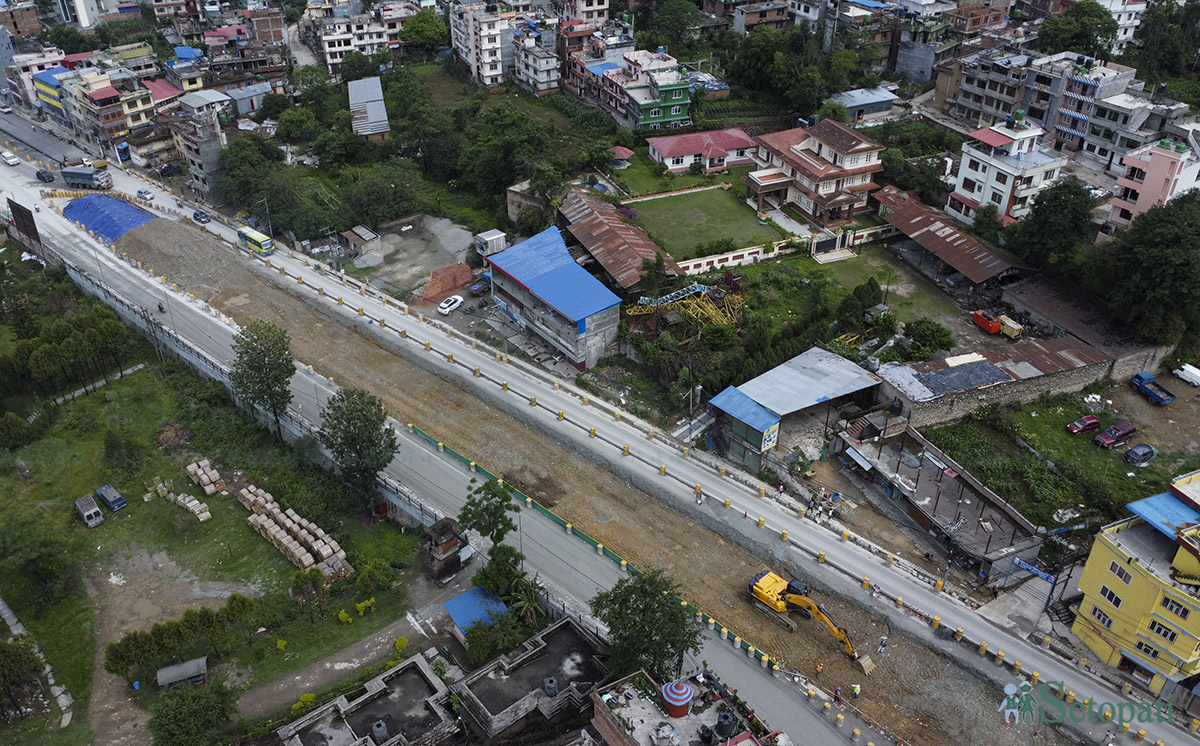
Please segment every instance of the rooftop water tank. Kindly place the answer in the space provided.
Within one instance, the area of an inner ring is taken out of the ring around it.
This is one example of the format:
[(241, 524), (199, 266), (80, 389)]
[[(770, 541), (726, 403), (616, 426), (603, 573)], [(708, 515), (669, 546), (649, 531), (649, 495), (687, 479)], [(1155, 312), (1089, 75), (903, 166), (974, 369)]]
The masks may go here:
[(684, 682), (673, 682), (662, 686), (661, 693), (668, 716), (675, 718), (686, 717), (689, 711), (691, 702), (695, 694), (694, 690)]

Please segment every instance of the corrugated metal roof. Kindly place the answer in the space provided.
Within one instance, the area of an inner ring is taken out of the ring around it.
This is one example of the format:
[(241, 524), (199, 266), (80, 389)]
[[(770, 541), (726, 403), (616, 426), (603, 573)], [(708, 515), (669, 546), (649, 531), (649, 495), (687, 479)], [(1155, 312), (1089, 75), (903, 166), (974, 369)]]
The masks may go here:
[(725, 413), (746, 424), (761, 434), (780, 422), (780, 418), (755, 401), (737, 388), (730, 386), (710, 400), (710, 404)]
[(1162, 493), (1128, 504), (1127, 508), (1136, 515), (1160, 532), (1174, 540), (1177, 528), (1184, 525), (1197, 523), (1200, 519), (1200, 514), (1171, 493)]
[(156, 678), (157, 684), (161, 687), (187, 680), (193, 677), (207, 674), (207, 656), (198, 658), (161, 668), (157, 672)]
[(585, 68), (596, 77), (603, 78), (605, 71), (621, 68), (619, 64), (610, 62), (606, 62), (588, 66)]
[(492, 623), (490, 612), (502, 614), (508, 609), (502, 601), (477, 586), (469, 591), (442, 604), (452, 620), (464, 633), (476, 623), (481, 621), (490, 627)]
[(1014, 270), (1016, 266), (994, 252), (981, 242), (958, 228), (952, 218), (940, 211), (920, 203), (911, 203), (887, 215), (885, 219), (907, 236), (969, 279), (973, 283), (980, 284)]
[(648, 138), (646, 143), (664, 158), (692, 155), (705, 152), (707, 148), (715, 147), (725, 151), (734, 151), (740, 149), (753, 150), (756, 146), (755, 141), (740, 128), (699, 132), (682, 135), (672, 135)]
[(971, 137), (993, 147), (1000, 147), (1012, 143), (1015, 139), (996, 130), (991, 127), (987, 127), (975, 131), (970, 134)]
[(630, 289), (640, 282), (643, 271), (643, 259), (654, 259), (656, 254), (661, 255), (668, 274), (681, 278), (685, 273), (674, 260), (639, 229), (625, 222), (612, 205), (577, 188), (564, 196), (559, 210), (568, 222), (567, 230), (605, 270), (622, 289)]
[(753, 379), (740, 385), (738, 389), (772, 412), (782, 416), (881, 383), (878, 377), (845, 358), (817, 347), (814, 347)]
[(380, 78), (376, 76), (352, 81), (348, 84), (349, 104), (351, 108), (359, 104), (364, 104), (370, 101), (380, 101), (384, 98)]
[(873, 104), (890, 103), (899, 98), (893, 93), (880, 85), (873, 88), (863, 88), (842, 92), (831, 97), (826, 101), (837, 101), (852, 111), (854, 108)]
[(486, 257), (487, 262), (497, 270), (529, 291), (575, 322), (581, 321), (597, 313), (619, 305), (620, 299), (572, 259), (558, 228), (551, 227), (527, 240), (503, 251)]

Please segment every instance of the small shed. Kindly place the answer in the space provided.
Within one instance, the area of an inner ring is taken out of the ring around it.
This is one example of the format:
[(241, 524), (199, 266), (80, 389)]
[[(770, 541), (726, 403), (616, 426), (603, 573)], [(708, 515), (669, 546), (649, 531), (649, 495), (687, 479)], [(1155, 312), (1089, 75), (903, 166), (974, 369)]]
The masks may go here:
[(635, 155), (634, 151), (628, 148), (621, 146), (615, 146), (612, 148), (613, 158), (613, 167), (617, 169), (624, 169), (630, 167), (630, 161)]
[(477, 587), (442, 604), (452, 620), (451, 634), (466, 647), (465, 632), (479, 621), (489, 626), (493, 624), (492, 614), (501, 615), (507, 611), (507, 607), (500, 599), (481, 588)]
[(429, 538), (428, 553), (431, 573), (440, 584), (447, 581), (469, 562), (473, 555), (473, 549), (466, 533), (453, 517), (444, 517), (425, 529)]
[(829, 98), (825, 102), (837, 102), (846, 107), (852, 123), (889, 113), (898, 96), (882, 86), (871, 88), (855, 89), (837, 94)]
[(159, 687), (179, 688), (185, 683), (198, 684), (203, 683), (207, 677), (207, 657), (203, 656), (198, 658), (161, 668), (157, 673), (156, 680)]
[(356, 257), (381, 247), (381, 240), (379, 234), (362, 225), (357, 225), (352, 228), (341, 233), (342, 243), (347, 256)]

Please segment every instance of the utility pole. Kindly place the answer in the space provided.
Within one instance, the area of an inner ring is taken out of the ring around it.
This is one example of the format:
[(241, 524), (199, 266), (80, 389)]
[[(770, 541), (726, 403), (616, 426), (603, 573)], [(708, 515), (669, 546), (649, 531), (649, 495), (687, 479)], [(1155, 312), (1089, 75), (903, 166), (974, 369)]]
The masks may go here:
[(269, 205), (268, 198), (264, 197), (256, 202), (255, 205), (262, 204), (265, 210), (268, 230), (267, 233), (269, 237), (274, 238), (269, 210)]

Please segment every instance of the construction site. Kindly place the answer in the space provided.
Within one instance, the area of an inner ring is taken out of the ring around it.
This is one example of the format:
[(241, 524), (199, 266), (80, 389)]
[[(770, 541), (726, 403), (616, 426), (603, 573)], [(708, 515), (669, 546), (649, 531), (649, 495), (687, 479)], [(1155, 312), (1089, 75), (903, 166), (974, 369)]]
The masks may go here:
[[(1030, 744), (1029, 734), (996, 730), (995, 689), (991, 683), (949, 657), (890, 630), (886, 618), (855, 600), (816, 593), (805, 602), (789, 597), (780, 601), (786, 617), (795, 605), (816, 617), (790, 629), (756, 609), (746, 583), (762, 569), (760, 560), (632, 487), (626, 480), (501, 411), (481, 405), (478, 397), (452, 382), (427, 373), (402, 356), (385, 349), (355, 327), (323, 312), (317, 303), (254, 272), (232, 250), (195, 228), (159, 218), (125, 233), (114, 250), (155, 269), (241, 325), (260, 318), (278, 325), (290, 333), (292, 355), (342, 386), (360, 386), (380, 396), (391, 411), (493, 471), (642, 569), (660, 568), (679, 583), (681, 595), (763, 649), (773, 651), (789, 669), (812, 674), (822, 665), (819, 685), (827, 689), (862, 682), (863, 697), (855, 706), (906, 743), (979, 743), (985, 731), (991, 744)], [(737, 325), (749, 297), (726, 287), (693, 285), (677, 293), (636, 305), (628, 314), (658, 321), (673, 313), (699, 325)], [(812, 477), (846, 493), (846, 521), (880, 540), (895, 539), (896, 551), (911, 556), (917, 547), (843, 483), (838, 474), (822, 462)], [(1066, 744), (1076, 741), (1043, 729), (1033, 743)], [(874, 655), (874, 642), (884, 635), (891, 641), (884, 656)], [(871, 648), (870, 677), (865, 674), (860, 648)]]

